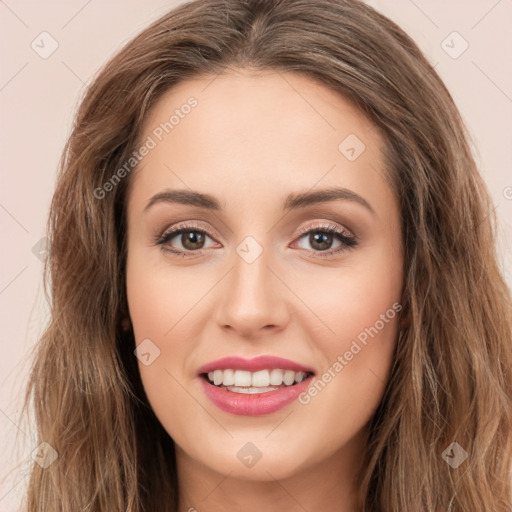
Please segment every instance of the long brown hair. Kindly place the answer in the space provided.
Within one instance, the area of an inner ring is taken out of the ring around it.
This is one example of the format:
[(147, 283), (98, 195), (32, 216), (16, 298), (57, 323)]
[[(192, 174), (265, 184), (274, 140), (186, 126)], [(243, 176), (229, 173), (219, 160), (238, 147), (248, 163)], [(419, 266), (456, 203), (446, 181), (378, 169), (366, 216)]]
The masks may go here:
[[(495, 221), (489, 196), (472, 157), (465, 128), (448, 90), (413, 41), (393, 22), (358, 0), (193, 0), (174, 9), (139, 34), (103, 67), (84, 96), (63, 155), (48, 223), (51, 246), (45, 269), (45, 286), (52, 305), (50, 323), (38, 343), (24, 405), (24, 411), (32, 400), (39, 442), (48, 442), (59, 457), (45, 469), (34, 462), (27, 494), (28, 511), (147, 511), (176, 510), (177, 484), (173, 442), (154, 415), (144, 393), (135, 359), (133, 331), (123, 329), (123, 318), (128, 316), (125, 287), (125, 201), (130, 173), (100, 197), (98, 193), (133, 153), (149, 110), (165, 91), (190, 78), (218, 74), (231, 67), (299, 73), (326, 85), (354, 103), (385, 135), (389, 181), (399, 197), (405, 251), (403, 304), (407, 322), (397, 341), (395, 361), (385, 394), (370, 423), (370, 434), (359, 483), (364, 511), (509, 512), (512, 508), (511, 474), (512, 462), (512, 335), (510, 295), (497, 264), (495, 249)], [(443, 454), (455, 441), (469, 456), (457, 469), (448, 464)]]

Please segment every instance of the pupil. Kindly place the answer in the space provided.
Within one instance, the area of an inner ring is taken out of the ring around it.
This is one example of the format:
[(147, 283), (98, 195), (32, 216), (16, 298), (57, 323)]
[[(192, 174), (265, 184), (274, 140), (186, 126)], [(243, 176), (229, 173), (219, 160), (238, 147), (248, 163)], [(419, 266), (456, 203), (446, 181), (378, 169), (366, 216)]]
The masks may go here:
[(318, 233), (318, 232), (311, 235), (310, 243), (314, 248), (316, 243), (318, 249), (323, 250), (328, 249), (332, 243), (332, 234), (324, 233)]
[(195, 244), (201, 244), (204, 240), (203, 234), (197, 232), (189, 231), (183, 233), (182, 238), (182, 243), (184, 247), (191, 249), (196, 249), (199, 247), (195, 247)]

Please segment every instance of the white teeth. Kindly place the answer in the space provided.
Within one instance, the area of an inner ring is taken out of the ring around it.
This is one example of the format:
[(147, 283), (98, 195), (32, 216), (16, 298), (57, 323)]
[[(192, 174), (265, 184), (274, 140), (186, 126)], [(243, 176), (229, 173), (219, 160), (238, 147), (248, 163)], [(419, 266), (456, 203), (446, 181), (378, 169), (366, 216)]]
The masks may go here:
[(226, 389), (232, 392), (240, 393), (245, 394), (260, 394), (279, 389), (279, 387), (243, 387), (230, 386), (226, 387)]
[(295, 380), (295, 372), (290, 370), (286, 370), (284, 374), (283, 381), (288, 386), (293, 384)]
[(260, 370), (262, 371), (254, 372), (252, 375), (252, 386), (255, 387), (265, 387), (269, 386), (270, 382), (270, 377), (269, 370)]
[(243, 393), (256, 393), (270, 391), (283, 386), (289, 386), (303, 381), (307, 374), (306, 372), (296, 372), (291, 370), (273, 369), (272, 370), (266, 369), (255, 372), (240, 370), (227, 369), (208, 372), (208, 378), (210, 382), (217, 386), (222, 386), (227, 388), (231, 391)]
[(219, 385), (222, 384), (223, 380), (223, 371), (221, 370), (215, 370), (214, 373), (214, 383), (215, 385)]
[(245, 386), (251, 386), (252, 380), (251, 376), (251, 372), (247, 371), (239, 370), (235, 370), (234, 375), (234, 385), (238, 387)]
[(297, 372), (295, 376), (295, 382), (298, 383), (299, 383), (305, 378), (306, 374), (305, 372)]
[(270, 373), (270, 384), (272, 385), (276, 385), (278, 386), (282, 384), (283, 380), (283, 370), (277, 369), (273, 369)]
[(223, 377), (222, 384), (226, 386), (234, 385), (235, 383), (235, 374), (234, 370), (228, 369), (227, 369), (223, 371)]

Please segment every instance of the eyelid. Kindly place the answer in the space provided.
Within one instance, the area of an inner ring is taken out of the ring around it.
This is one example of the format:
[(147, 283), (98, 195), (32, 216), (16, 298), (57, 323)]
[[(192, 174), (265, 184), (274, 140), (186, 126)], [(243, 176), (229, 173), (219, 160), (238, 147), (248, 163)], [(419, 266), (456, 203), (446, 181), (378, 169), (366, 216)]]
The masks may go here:
[(304, 226), (298, 230), (296, 237), (299, 237), (304, 234), (312, 230), (316, 229), (320, 231), (323, 229), (332, 230), (332, 228), (336, 228), (337, 230), (348, 238), (357, 238), (353, 232), (344, 226), (333, 222), (323, 220), (325, 221), (315, 221), (311, 223)]
[(316, 232), (333, 233), (340, 243), (340, 245), (336, 248), (323, 251), (317, 251), (309, 250), (305, 251), (315, 259), (333, 259), (345, 252), (359, 245), (359, 239), (353, 233), (344, 226), (330, 221), (329, 222), (325, 221), (316, 221), (301, 228), (298, 233), (294, 238), (292, 245), (298, 244), (305, 234)]
[[(307, 250), (308, 253), (312, 253), (314, 258), (325, 258), (334, 257), (340, 253), (358, 245), (358, 238), (349, 230), (346, 227), (333, 222), (334, 221), (315, 221), (300, 228), (294, 237), (292, 244), (297, 243), (304, 235), (315, 231), (332, 233), (345, 240), (339, 240), (341, 244), (339, 248), (320, 251)], [(211, 247), (190, 251), (186, 251), (165, 247), (166, 239), (171, 235), (173, 235), (170, 239), (178, 236), (180, 231), (190, 231), (197, 230), (213, 240), (216, 237), (210, 233), (210, 229), (204, 228), (202, 221), (184, 221), (167, 228), (159, 234), (157, 233), (154, 241), (155, 245), (161, 245), (162, 249), (177, 256), (188, 257), (200, 256), (209, 251), (213, 248)]]
[[(210, 237), (220, 237), (215, 233), (211, 235), (209, 225), (202, 221), (192, 220), (190, 221), (184, 221), (168, 227), (164, 231), (158, 230), (156, 233), (156, 238), (163, 238), (170, 233), (182, 229), (197, 229), (203, 231)], [(338, 224), (333, 221), (327, 221), (324, 220), (320, 221), (314, 221), (300, 228), (293, 237), (297, 238), (313, 229), (330, 229), (337, 226), (339, 231), (348, 237), (357, 238), (353, 232), (344, 226)]]
[(155, 236), (155, 240), (160, 240), (164, 239), (167, 235), (180, 230), (192, 230), (196, 229), (204, 233), (211, 238), (215, 237), (219, 238), (217, 234), (212, 234), (211, 229), (208, 224), (201, 221), (193, 220), (189, 221), (185, 221), (174, 224), (166, 228), (162, 231), (160, 230), (156, 231)]

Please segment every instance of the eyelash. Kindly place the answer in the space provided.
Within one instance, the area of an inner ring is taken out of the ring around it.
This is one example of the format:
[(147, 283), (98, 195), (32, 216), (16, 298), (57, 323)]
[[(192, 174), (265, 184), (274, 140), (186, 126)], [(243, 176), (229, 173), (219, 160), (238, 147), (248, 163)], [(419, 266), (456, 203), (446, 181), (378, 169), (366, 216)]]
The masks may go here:
[[(315, 257), (325, 258), (329, 258), (358, 245), (356, 237), (350, 234), (345, 230), (330, 224), (324, 224), (317, 226), (309, 226), (301, 228), (297, 236), (298, 241), (306, 234), (313, 233), (335, 234), (337, 239), (342, 243), (337, 249), (324, 251), (309, 251), (315, 253)], [(183, 251), (173, 249), (164, 245), (177, 236), (185, 232), (197, 232), (212, 238), (209, 233), (196, 224), (191, 223), (172, 229), (156, 235), (154, 244), (162, 246), (163, 251), (171, 253), (176, 256), (183, 257), (189, 257), (200, 256), (210, 249), (201, 249), (193, 251)]]

